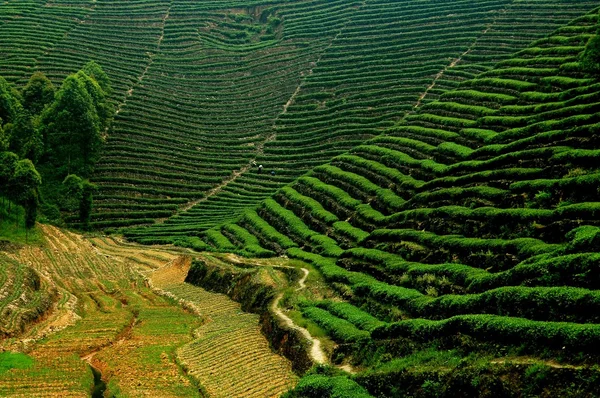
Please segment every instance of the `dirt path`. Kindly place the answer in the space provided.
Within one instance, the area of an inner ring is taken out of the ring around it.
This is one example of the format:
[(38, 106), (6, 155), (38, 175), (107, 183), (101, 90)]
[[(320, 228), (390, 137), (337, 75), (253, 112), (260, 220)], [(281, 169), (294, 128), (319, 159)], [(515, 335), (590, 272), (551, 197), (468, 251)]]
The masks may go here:
[[(155, 56), (160, 50), (161, 45), (164, 38), (165, 28), (166, 22), (169, 16), (171, 9), (171, 5), (170, 5), (161, 21), (161, 33), (158, 39), (156, 47), (156, 53), (147, 52), (148, 60), (146, 65), (141, 74), (138, 76), (137, 81), (131, 88), (127, 90), (126, 94), (122, 101), (118, 104), (114, 115), (119, 114), (122, 109), (126, 104), (128, 100), (133, 94), (135, 86), (140, 85), (144, 80), (148, 72), (154, 61)], [(108, 127), (105, 132), (107, 134)]]
[(279, 303), (284, 294), (280, 293), (275, 299), (272, 304), (271, 308), (275, 315), (279, 317), (289, 328), (297, 330), (308, 340), (312, 343), (311, 344), (310, 356), (314, 362), (320, 364), (324, 364), (328, 362), (327, 357), (323, 351), (321, 347), (321, 342), (317, 339), (312, 337), (308, 330), (297, 325), (293, 321), (293, 320), (283, 313), (283, 312), (279, 307)]
[[(435, 87), (439, 79), (441, 79), (448, 70), (456, 66), (460, 62), (461, 62), (464, 56), (470, 53), (480, 39), (488, 33), (490, 29), (494, 26), (496, 22), (497, 16), (492, 19), (492, 20), (482, 32), (469, 46), (466, 51), (465, 51), (452, 61), (439, 72), (436, 74), (432, 82), (420, 96), (417, 101), (413, 108), (415, 109), (419, 108), (422, 102), (430, 91)], [(503, 9), (498, 11), (498, 15), (503, 13), (507, 10)]]
[(295, 290), (297, 291), (301, 290), (305, 288), (306, 288), (305, 282), (309, 274), (309, 270), (305, 268), (301, 268), (304, 274), (300, 280), (298, 282), (299, 287)]
[[(297, 330), (308, 340), (311, 342), (311, 346), (310, 355), (313, 361), (318, 364), (324, 364), (328, 362), (326, 355), (321, 347), (321, 342), (312, 336), (308, 330), (295, 324), (292, 319), (287, 316), (279, 306), (280, 301), (283, 297), (283, 293), (280, 293), (275, 299), (271, 305), (271, 309), (275, 315), (283, 321), (287, 327)], [(304, 274), (298, 281), (298, 286), (296, 290), (297, 292), (306, 288), (305, 282), (309, 274), (309, 270), (305, 268), (300, 268)], [(284, 268), (293, 268), (295, 267), (280, 266)]]

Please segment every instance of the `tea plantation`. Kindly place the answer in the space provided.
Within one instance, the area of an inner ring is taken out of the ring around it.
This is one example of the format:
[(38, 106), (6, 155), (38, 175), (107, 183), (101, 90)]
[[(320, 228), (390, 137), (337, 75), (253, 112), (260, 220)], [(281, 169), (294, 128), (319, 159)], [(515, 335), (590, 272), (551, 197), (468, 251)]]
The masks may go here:
[[(96, 188), (89, 222), (83, 223), (74, 211), (62, 212), (66, 227), (92, 230), (88, 241), (109, 259), (111, 251), (138, 264), (144, 249), (138, 244), (163, 245), (148, 249), (191, 256), (189, 268), (160, 265), (130, 271), (163, 288), (162, 294), (194, 308), (205, 324), (168, 353), (186, 381), (179, 397), (196, 388), (202, 396), (271, 396), (298, 397), (595, 397), (600, 395), (600, 20), (598, 2), (557, 0), (420, 0), (184, 1), (28, 1), (0, 4), (0, 75), (19, 90), (36, 70), (56, 84), (92, 59), (103, 67), (113, 86), (108, 98), (115, 115), (104, 131), (101, 155), (88, 179)], [(0, 314), (0, 338), (19, 336), (61, 296), (40, 269), (20, 262), (12, 243), (0, 255)], [(111, 390), (118, 396), (118, 382), (137, 392), (128, 375), (115, 373)], [(225, 294), (242, 305), (240, 310), (229, 300), (197, 288)], [(86, 289), (101, 295), (106, 289), (93, 282)], [(253, 350), (236, 356), (242, 344)], [(116, 236), (110, 245), (100, 233)], [(155, 304), (149, 293), (142, 302)]]

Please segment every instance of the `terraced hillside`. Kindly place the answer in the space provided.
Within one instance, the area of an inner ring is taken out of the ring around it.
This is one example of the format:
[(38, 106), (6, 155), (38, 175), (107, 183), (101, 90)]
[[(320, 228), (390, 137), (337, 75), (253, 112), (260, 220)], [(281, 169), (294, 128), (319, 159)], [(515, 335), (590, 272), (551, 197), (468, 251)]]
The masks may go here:
[[(331, 40), (357, 5), (358, 1), (322, 1), (285, 3), (275, 6), (247, 6), (248, 2), (176, 2), (162, 3), (159, 37), (155, 37), (155, 45), (148, 53), (146, 67), (138, 76), (138, 84), (132, 87), (121, 102), (104, 156), (97, 168), (94, 180), (101, 188), (92, 224), (99, 227), (146, 223), (172, 215), (178, 208), (189, 206), (249, 168), (250, 162), (262, 148), (269, 135), (273, 121), (300, 84), (302, 76)], [(311, 18), (317, 31), (301, 32), (305, 18)], [(331, 14), (321, 12), (322, 7), (337, 11)]]
[[(183, 282), (191, 259), (178, 252), (141, 247), (102, 237), (89, 239), (48, 226), (40, 226), (45, 241), (43, 245), (7, 249), (2, 258), (0, 288), (2, 317), (0, 321), (0, 397), (87, 397), (105, 393), (110, 396), (195, 397), (209, 390), (212, 396), (277, 396), (295, 384), (296, 378), (288, 361), (272, 352), (265, 337), (259, 331), (258, 316), (241, 312), (239, 304), (224, 295), (211, 293)], [(224, 344), (217, 361), (212, 354), (216, 341), (227, 339), (233, 334), (237, 337), (226, 351)], [(254, 369), (247, 379), (236, 379), (240, 368)], [(206, 380), (204, 374), (211, 366), (219, 371)], [(256, 376), (268, 377), (268, 383)]]
[[(251, 255), (268, 251), (302, 259), (315, 265), (342, 299), (299, 303), (304, 317), (320, 327), (339, 345), (332, 357), (335, 362), (345, 359), (368, 370), (352, 378), (375, 396), (393, 396), (427, 386), (428, 396), (480, 395), (478, 384), (509, 394), (516, 389), (532, 395), (559, 391), (570, 396), (592, 396), (597, 371), (589, 369), (600, 357), (596, 342), (600, 334), (597, 317), (598, 289), (596, 274), (600, 231), (597, 164), (600, 82), (583, 70), (579, 60), (587, 42), (597, 33), (598, 13), (597, 9), (535, 42), (472, 79), (465, 80), (382, 134), (314, 169), (240, 217), (238, 221), (209, 230), (205, 237), (216, 250), (237, 250)], [(300, 384), (299, 392), (337, 384), (335, 377), (326, 382), (313, 375)], [(533, 374), (545, 376), (532, 385)]]
[(0, 337), (4, 338), (18, 334), (23, 332), (27, 324), (42, 316), (51, 307), (56, 291), (30, 267), (26, 266), (3, 255), (0, 259), (0, 313), (2, 321), (0, 325)]
[[(401, 3), (387, 0), (366, 0), (341, 18), (339, 9), (324, 4), (308, 12), (305, 5), (299, 10), (306, 18), (296, 21), (298, 14), (286, 14), (281, 7), (282, 39), (296, 40), (317, 33), (315, 22), (321, 14), (347, 21), (326, 33), (335, 34), (326, 46), (313, 53), (307, 68), (302, 69), (296, 90), (286, 98), (281, 97), (277, 110), (261, 128), (266, 141), (252, 149), (251, 159), (264, 166), (265, 173), (258, 174), (256, 167), (242, 167), (216, 189), (212, 190), (194, 207), (148, 229), (136, 228), (127, 231), (128, 236), (143, 242), (172, 241), (180, 236), (195, 235), (251, 207), (294, 178), (384, 131), (416, 107), (439, 96), (441, 92), (482, 71), (561, 25), (593, 8), (597, 4), (587, 1), (570, 2), (558, 1), (543, 2), (531, 1), (425, 1)], [(228, 151), (228, 159), (238, 151)], [(198, 241), (188, 244), (200, 248)]]
[[(190, 266), (189, 262), (184, 265), (165, 267), (152, 275), (151, 279), (154, 286), (187, 303), (206, 318), (207, 322), (194, 333), (194, 340), (178, 349), (176, 353), (178, 359), (191, 377), (199, 383), (210, 397), (277, 397), (296, 384), (297, 378), (291, 370), (290, 362), (272, 352), (267, 341), (260, 331), (258, 315), (241, 312), (240, 305), (223, 294), (211, 293), (185, 282)], [(285, 286), (285, 279), (280, 276), (270, 282), (281, 287)], [(204, 261), (219, 261), (209, 257), (203, 257)]]
[[(371, 0), (233, 1), (29, 1), (0, 4), (0, 40), (5, 40), (0, 73), (19, 86), (38, 68), (57, 82), (92, 58), (104, 66), (114, 84), (115, 119), (105, 133), (106, 148), (91, 180), (99, 185), (92, 225), (143, 243), (173, 243), (187, 248), (148, 248), (102, 235), (89, 239), (44, 225), (45, 245), (5, 248), (0, 255), (0, 347), (20, 366), (0, 366), (0, 396), (84, 396), (107, 387), (107, 395), (145, 396), (428, 396), (597, 396), (600, 326), (598, 321), (600, 225), (599, 140), (600, 79), (580, 61), (587, 45), (596, 42), (600, 22), (597, 2), (560, 0), (396, 1)], [(222, 291), (236, 297), (243, 282), (256, 277), (271, 290), (263, 298), (262, 316), (245, 313), (231, 299), (183, 282), (193, 278), (188, 255), (212, 264)], [(298, 382), (289, 362), (272, 351), (258, 326), (289, 329), (281, 344), (296, 331), (312, 339), (289, 343), (296, 354), (310, 344), (324, 347), (309, 374)], [(189, 248), (275, 259), (239, 261), (230, 255), (200, 253)], [(292, 266), (282, 256), (307, 263)], [(301, 270), (308, 279), (293, 285)], [(9, 40), (23, 30), (23, 42)]]

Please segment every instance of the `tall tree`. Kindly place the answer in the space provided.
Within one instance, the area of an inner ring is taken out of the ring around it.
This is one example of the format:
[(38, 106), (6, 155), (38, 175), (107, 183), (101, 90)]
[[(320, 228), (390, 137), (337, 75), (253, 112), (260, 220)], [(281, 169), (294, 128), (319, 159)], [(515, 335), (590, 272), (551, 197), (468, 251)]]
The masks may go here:
[(76, 76), (84, 85), (91, 97), (99, 119), (100, 126), (100, 131), (104, 131), (108, 126), (110, 118), (114, 112), (113, 106), (108, 102), (106, 93), (98, 82), (83, 71), (79, 71)]
[(11, 181), (12, 180), (13, 189), (15, 189), (14, 196), (15, 201), (20, 205), (24, 207), (26, 215), (26, 223), (32, 226), (34, 225), (37, 212), (37, 199), (39, 186), (41, 185), (42, 180), (40, 175), (33, 164), (29, 159), (24, 159), (17, 162), (15, 168)]
[(54, 99), (56, 89), (50, 80), (41, 72), (35, 72), (31, 77), (28, 82), (22, 90), (21, 94), (23, 101), (23, 107), (33, 115), (37, 115), (41, 113), (44, 108), (51, 103)]
[(64, 81), (56, 96), (55, 101), (43, 111), (41, 118), (41, 126), (48, 155), (52, 164), (59, 169), (59, 174), (64, 175), (74, 173), (86, 176), (91, 170), (93, 164), (99, 155), (102, 142), (102, 138), (100, 134), (100, 123), (93, 99), (82, 80), (75, 75), (70, 75)]
[(20, 103), (18, 99), (18, 93), (15, 92), (4, 78), (0, 76), (0, 119), (5, 123), (10, 123), (18, 113), (21, 107)]
[(26, 194), (25, 199), (23, 203), (25, 210), (25, 220), (26, 236), (26, 240), (28, 237), (28, 230), (34, 227), (37, 217), (37, 211), (39, 202), (38, 195), (38, 190), (30, 191)]
[(2, 121), (0, 118), (0, 152), (7, 151), (9, 147), (10, 143), (10, 138), (9, 134), (6, 130), (2, 125)]
[(5, 152), (0, 152), (0, 195), (5, 196), (9, 196), (9, 194), (13, 189), (12, 183), (15, 170), (17, 163), (19, 160), (17, 155), (11, 152), (3, 151)]
[[(15, 192), (13, 177), (18, 160), (18, 156), (11, 152), (5, 151), (0, 153), (0, 196), (12, 200)], [(9, 203), (9, 212), (10, 210), (10, 201)]]
[(62, 195), (63, 199), (60, 204), (62, 209), (66, 210), (70, 212), (76, 211), (80, 205), (82, 197), (83, 185), (83, 180), (78, 176), (74, 174), (70, 174), (62, 181), (63, 189)]
[(13, 119), (12, 123), (5, 125), (6, 134), (10, 139), (10, 150), (16, 153), (23, 158), (27, 158), (37, 163), (44, 151), (42, 139), (39, 130), (35, 127), (31, 116), (29, 112), (19, 106), (19, 109)]

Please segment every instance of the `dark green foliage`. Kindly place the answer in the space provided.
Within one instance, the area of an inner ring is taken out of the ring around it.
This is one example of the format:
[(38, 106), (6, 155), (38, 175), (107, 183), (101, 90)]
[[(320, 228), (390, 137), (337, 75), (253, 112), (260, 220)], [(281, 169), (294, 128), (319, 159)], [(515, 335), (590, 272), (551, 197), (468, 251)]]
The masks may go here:
[(18, 187), (18, 191), (16, 194), (17, 201), (26, 200), (30, 191), (36, 191), (41, 184), (42, 180), (40, 175), (31, 161), (27, 159), (23, 159), (16, 163), (12, 181), (13, 186)]
[(357, 398), (367, 398), (372, 397), (364, 388), (352, 380), (345, 376), (341, 376), (329, 377), (325, 375), (315, 374), (304, 377), (295, 388), (295, 389), (283, 395), (282, 398), (346, 398), (350, 397)]
[(83, 227), (86, 231), (90, 226), (90, 219), (92, 211), (93, 201), (93, 195), (97, 190), (97, 186), (91, 183), (87, 180), (83, 180), (82, 184), (81, 197), (79, 208), (79, 217)]
[(34, 226), (37, 215), (38, 199), (38, 190), (42, 182), (41, 177), (32, 162), (28, 159), (24, 159), (17, 162), (15, 168), (13, 176), (9, 183), (12, 187), (13, 192), (8, 196), (25, 209), (25, 224), (28, 229)]
[(63, 199), (61, 205), (62, 208), (68, 211), (75, 211), (78, 207), (82, 199), (83, 184), (83, 180), (78, 176), (74, 174), (70, 174), (65, 177), (62, 183), (64, 189), (63, 192)]
[(111, 84), (110, 79), (100, 66), (99, 64), (94, 61), (89, 61), (82, 69), (81, 71), (94, 80), (99, 86), (103, 92), (104, 96), (110, 96), (112, 93), (112, 88)]
[(21, 109), (17, 115), (13, 118), (13, 123), (5, 126), (5, 130), (10, 137), (10, 149), (16, 153), (21, 157), (30, 159), (32, 162), (37, 163), (44, 153), (44, 147), (41, 135), (38, 128), (35, 127), (32, 119), (29, 113)]
[(37, 191), (33, 190), (35, 191), (30, 191), (27, 197), (23, 203), (23, 207), (25, 208), (25, 228), (30, 229), (35, 226), (37, 216), (37, 212), (39, 201)]
[(41, 72), (35, 72), (30, 78), (28, 82), (22, 90), (21, 93), (23, 100), (23, 107), (33, 115), (39, 115), (46, 106), (53, 102), (56, 89), (50, 80)]
[[(113, 106), (107, 101), (107, 94), (100, 84), (93, 78), (83, 71), (79, 71), (76, 75), (77, 79), (81, 81), (84, 85), (86, 90), (91, 96), (93, 105), (98, 116), (100, 132), (103, 132), (108, 126), (114, 110)], [(99, 69), (98, 65), (95, 69)], [(103, 76), (107, 79), (106, 75)]]
[(100, 122), (97, 111), (94, 106), (94, 100), (86, 88), (85, 82), (76, 75), (72, 75), (67, 77), (58, 91), (55, 100), (43, 113), (41, 117), (42, 129), (47, 148), (50, 163), (59, 169), (63, 174), (77, 174), (85, 176), (91, 171), (92, 165), (99, 155), (102, 139), (100, 133)]
[(0, 77), (0, 124), (11, 123), (19, 113), (22, 107), (15, 93), (11, 87), (3, 77)]
[(375, 329), (372, 333), (374, 339), (384, 339), (406, 337), (422, 341), (426, 339), (437, 338), (459, 334), (467, 334), (481, 341), (493, 340), (510, 345), (527, 345), (527, 352), (541, 352), (546, 349), (557, 350), (568, 349), (571, 353), (583, 352), (589, 355), (598, 356), (600, 352), (597, 341), (600, 336), (600, 326), (596, 324), (582, 324), (534, 321), (521, 318), (507, 317), (491, 315), (459, 315), (445, 320), (437, 321), (418, 319), (396, 322)]
[(13, 187), (13, 177), (17, 163), (19, 159), (17, 155), (11, 152), (3, 151), (5, 152), (0, 152), (0, 194), (5, 195), (11, 195)]

